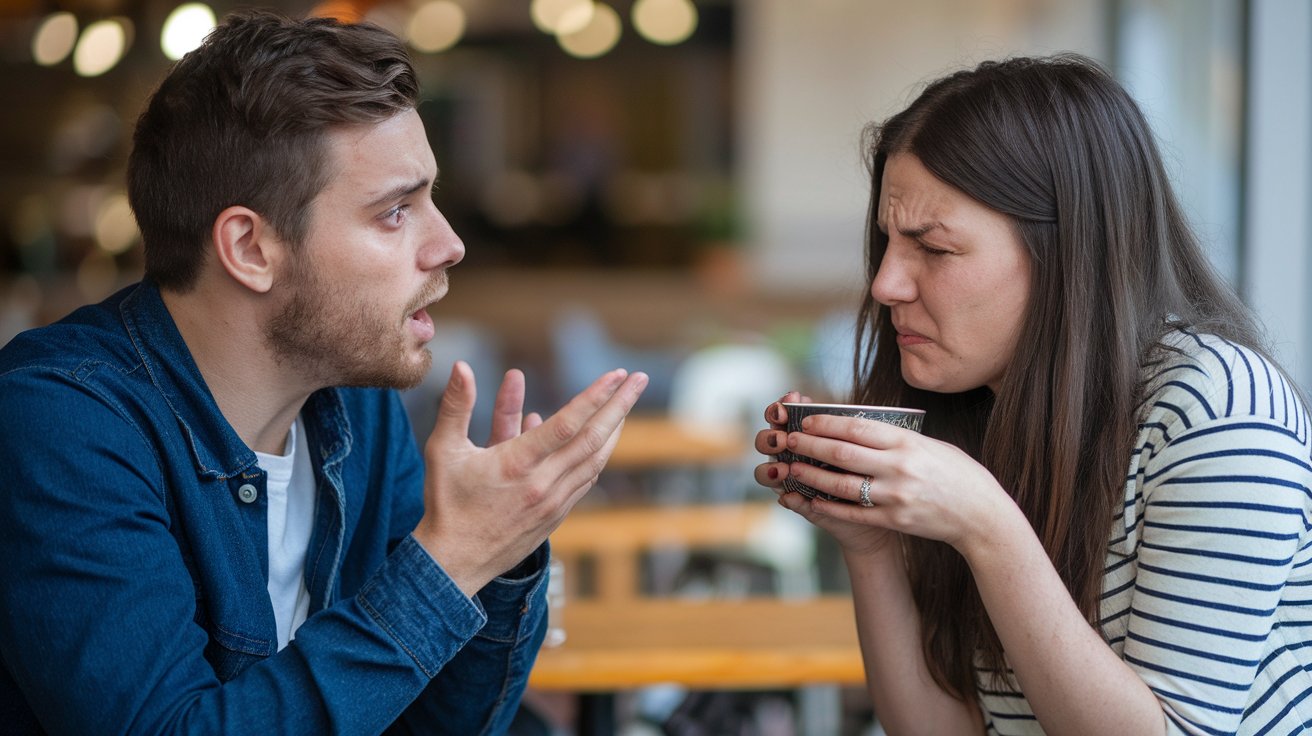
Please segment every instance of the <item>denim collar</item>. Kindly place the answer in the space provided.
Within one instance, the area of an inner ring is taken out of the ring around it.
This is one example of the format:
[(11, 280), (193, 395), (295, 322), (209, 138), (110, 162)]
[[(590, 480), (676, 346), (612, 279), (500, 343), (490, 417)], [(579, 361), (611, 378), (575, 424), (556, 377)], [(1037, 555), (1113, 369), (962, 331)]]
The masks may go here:
[[(119, 309), (125, 328), (150, 379), (174, 414), (185, 437), (199, 476), (214, 479), (227, 479), (249, 473), (257, 462), (256, 454), (247, 446), (221, 412), (160, 294), (158, 286), (149, 280), (143, 280), (121, 303)], [(311, 395), (304, 409), (308, 430), (315, 435), (313, 458), (320, 466), (334, 465), (350, 451), (351, 433), (344, 406), (336, 388), (319, 390)]]

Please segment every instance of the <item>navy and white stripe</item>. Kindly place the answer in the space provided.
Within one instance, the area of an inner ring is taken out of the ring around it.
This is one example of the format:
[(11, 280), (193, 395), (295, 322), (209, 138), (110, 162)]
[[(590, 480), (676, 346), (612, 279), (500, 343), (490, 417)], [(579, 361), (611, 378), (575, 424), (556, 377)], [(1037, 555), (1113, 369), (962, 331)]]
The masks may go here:
[[(1168, 734), (1294, 734), (1312, 730), (1312, 455), (1307, 412), (1289, 382), (1270, 363), (1252, 351), (1211, 336), (1176, 333), (1171, 343), (1183, 353), (1166, 353), (1165, 361), (1154, 366), (1125, 485), (1125, 503), (1112, 528), (1101, 607), (1101, 627), (1110, 647), (1140, 674), (1165, 707)], [(981, 672), (978, 693), (990, 732), (1005, 736), (1044, 733), (1011, 676), (1003, 689)]]

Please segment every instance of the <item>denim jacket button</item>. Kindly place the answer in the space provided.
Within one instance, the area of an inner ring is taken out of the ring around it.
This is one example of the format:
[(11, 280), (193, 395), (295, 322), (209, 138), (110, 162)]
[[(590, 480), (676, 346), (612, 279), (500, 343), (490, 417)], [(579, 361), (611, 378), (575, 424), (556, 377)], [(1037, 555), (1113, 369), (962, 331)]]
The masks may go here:
[(252, 484), (244, 484), (238, 488), (238, 496), (241, 501), (248, 504), (252, 503), (258, 498), (258, 491)]

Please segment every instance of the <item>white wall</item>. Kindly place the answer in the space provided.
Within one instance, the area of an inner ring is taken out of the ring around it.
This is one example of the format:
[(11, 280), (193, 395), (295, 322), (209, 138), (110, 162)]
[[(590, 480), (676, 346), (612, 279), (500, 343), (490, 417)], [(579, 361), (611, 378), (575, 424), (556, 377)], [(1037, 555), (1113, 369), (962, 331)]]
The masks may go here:
[(1305, 389), (1312, 389), (1312, 289), (1312, 125), (1312, 4), (1305, 0), (1254, 0), (1251, 7), (1249, 89), (1245, 215), (1242, 294), (1263, 320), (1275, 344), (1277, 357)]
[(1138, 0), (1120, 5), (1116, 66), (1118, 77), (1138, 103), (1153, 128), (1177, 196), (1205, 250), (1222, 275), (1238, 286), (1240, 265), (1241, 178), (1244, 118), (1243, 99), (1245, 65), (1242, 0)]
[(987, 59), (1016, 55), (1075, 51), (1106, 60), (1104, 3), (1085, 0), (829, 0), (750, 0), (736, 5), (736, 68), (741, 96), (737, 108), (737, 150), (751, 267), (762, 285), (788, 284), (807, 290), (859, 287), (862, 280), (862, 237), (869, 188), (859, 144), (863, 125), (893, 114), (910, 102), (923, 84), (947, 72)]

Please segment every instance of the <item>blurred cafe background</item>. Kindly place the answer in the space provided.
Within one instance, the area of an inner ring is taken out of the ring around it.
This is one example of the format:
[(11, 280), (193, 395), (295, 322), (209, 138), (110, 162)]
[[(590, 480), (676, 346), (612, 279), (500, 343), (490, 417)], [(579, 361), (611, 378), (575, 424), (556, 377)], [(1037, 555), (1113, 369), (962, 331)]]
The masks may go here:
[[(266, 0), (289, 14), (372, 20), (408, 39), (423, 85), (421, 109), (442, 174), (435, 200), (468, 246), (447, 298), (433, 309), (438, 327), (431, 378), (405, 395), (419, 436), (426, 435), (445, 375), (457, 357), (472, 362), (486, 401), (506, 367), (526, 370), (531, 408), (548, 412), (611, 366), (648, 371), (653, 380), (609, 469), (556, 543), (565, 566), (564, 645), (545, 650), (530, 701), (552, 732), (820, 734), (878, 732), (852, 673), (745, 677), (769, 668), (730, 657), (726, 675), (680, 673), (700, 652), (674, 649), (672, 670), (644, 675), (602, 669), (589, 681), (579, 648), (621, 645), (589, 640), (588, 600), (774, 600), (842, 595), (841, 564), (809, 528), (758, 510), (774, 497), (751, 483), (748, 444), (765, 403), (794, 387), (818, 399), (842, 399), (850, 383), (851, 323), (863, 289), (862, 241), (868, 185), (859, 144), (863, 125), (899, 110), (934, 76), (993, 57), (1075, 51), (1101, 60), (1129, 87), (1155, 126), (1179, 194), (1214, 262), (1261, 314), (1283, 360), (1305, 387), (1312, 384), (1312, 3), (1305, 0), (368, 0)], [(134, 119), (165, 70), (238, 3), (164, 0), (0, 0), (0, 343), (140, 278), (141, 246), (126, 198), (123, 176)], [(740, 630), (767, 629), (780, 623), (731, 609)], [(678, 516), (699, 509), (749, 509), (748, 516)], [(685, 608), (658, 612), (673, 627)], [(597, 608), (598, 621), (614, 620), (618, 608)], [(623, 609), (634, 622), (656, 609)], [(689, 619), (692, 630), (709, 631), (709, 620)], [(621, 662), (645, 657), (616, 650)]]

